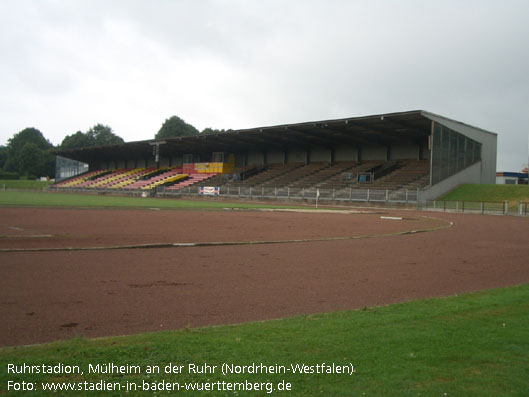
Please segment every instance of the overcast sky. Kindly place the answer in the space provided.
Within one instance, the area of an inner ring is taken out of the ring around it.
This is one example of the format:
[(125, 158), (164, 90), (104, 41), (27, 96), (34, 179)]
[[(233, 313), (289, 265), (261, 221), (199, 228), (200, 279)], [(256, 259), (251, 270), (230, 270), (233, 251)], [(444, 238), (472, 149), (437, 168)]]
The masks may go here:
[(103, 122), (127, 141), (151, 139), (168, 116), (177, 115), (201, 130), (206, 127), (234, 129), (423, 109), (498, 133), (498, 171), (518, 171), (528, 160), (529, 112), (529, 1), (498, 0), (490, 1), (441, 0), (437, 1), (255, 0), (144, 0), (0, 0), (0, 144), (5, 144), (12, 135), (27, 127), (36, 127), (54, 144), (59, 144), (65, 136)]

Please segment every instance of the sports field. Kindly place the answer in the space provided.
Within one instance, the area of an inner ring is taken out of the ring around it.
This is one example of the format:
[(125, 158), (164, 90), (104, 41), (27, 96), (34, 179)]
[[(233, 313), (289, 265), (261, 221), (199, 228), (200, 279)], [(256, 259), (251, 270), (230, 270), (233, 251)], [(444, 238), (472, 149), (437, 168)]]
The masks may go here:
[[(188, 381), (229, 381), (273, 383), (277, 395), (439, 395), (519, 395), (527, 385), (529, 337), (526, 325), (529, 314), (527, 286), (456, 296), (460, 294), (529, 283), (529, 248), (525, 238), (529, 223), (527, 218), (373, 209), (312, 210), (307, 208), (266, 210), (229, 203), (199, 201), (192, 205), (176, 200), (155, 200), (147, 206), (126, 204), (127, 208), (108, 203), (119, 198), (91, 196), (92, 205), (67, 206), (73, 195), (29, 194), (16, 200), (1, 193), (0, 274), (1, 346), (16, 346), (61, 340), (65, 341), (29, 347), (5, 347), (0, 351), (1, 377), (0, 392), (16, 395), (8, 381), (51, 382), (174, 380), (175, 374), (133, 375), (82, 375), (8, 374), (7, 363), (77, 363), (83, 367), (96, 362), (146, 365), (209, 363), (287, 365), (305, 363), (313, 372), (303, 373), (222, 375), (217, 372), (196, 374), (188, 370), (176, 378)], [(316, 373), (320, 364), (354, 365), (353, 375)], [(234, 391), (217, 389), (190, 395), (235, 395)], [(237, 390), (238, 395), (268, 395), (268, 389), (248, 391)], [(283, 379), (293, 384), (290, 392), (276, 389)], [(31, 204), (51, 197), (54, 207)], [(131, 395), (153, 395), (153, 391), (131, 391)], [(128, 337), (94, 339), (87, 338), (135, 334)], [(124, 395), (107, 389), (102, 395)], [(51, 395), (49, 391), (40, 390), (33, 395)], [(93, 391), (82, 391), (75, 395), (95, 395)], [(210, 328), (214, 325), (252, 323)]]

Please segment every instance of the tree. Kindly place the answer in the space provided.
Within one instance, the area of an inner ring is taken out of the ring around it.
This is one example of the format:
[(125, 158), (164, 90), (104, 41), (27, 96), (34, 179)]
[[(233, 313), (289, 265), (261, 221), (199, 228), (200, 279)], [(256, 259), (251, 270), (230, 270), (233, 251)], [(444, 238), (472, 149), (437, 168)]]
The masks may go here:
[(213, 129), (209, 127), (201, 131), (201, 134), (208, 134), (221, 133), (230, 132), (234, 130), (228, 129), (229, 130), (221, 129), (222, 130), (217, 129)]
[(43, 135), (38, 129), (31, 127), (23, 130), (16, 134), (9, 140), (7, 145), (9, 152), (16, 152), (22, 148), (25, 144), (30, 142), (35, 144), (42, 150), (46, 150), (52, 148), (53, 146)]
[(160, 139), (174, 137), (187, 136), (196, 135), (200, 132), (193, 126), (187, 123), (178, 116), (171, 116), (168, 120), (167, 118), (158, 132), (155, 136), (155, 139)]
[(98, 124), (88, 130), (86, 134), (92, 146), (101, 146), (106, 145), (121, 144), (125, 141), (120, 137), (114, 134), (111, 128), (102, 124)]
[(87, 135), (80, 131), (78, 131), (74, 134), (68, 135), (65, 137), (60, 145), (62, 149), (70, 149), (84, 147), (92, 146), (89, 139)]
[(114, 134), (111, 127), (100, 124), (96, 124), (85, 133), (78, 131), (74, 134), (66, 136), (61, 143), (61, 148), (66, 149), (70, 149), (84, 147), (102, 146), (106, 145), (121, 144), (125, 141), (120, 137)]
[(33, 178), (39, 176), (43, 176), (43, 171), (46, 167), (46, 152), (42, 150), (34, 143), (29, 142), (24, 144), (24, 146), (17, 151), (15, 155), (15, 160), (17, 168), (17, 172), (21, 175)]
[(13, 136), (8, 142), (7, 149), (7, 158), (4, 165), (4, 170), (9, 171), (16, 172), (23, 176), (31, 177), (40, 176), (53, 176), (55, 164), (53, 156), (50, 151), (53, 147), (51, 143), (47, 140), (39, 130), (34, 128), (26, 128)]
[(0, 169), (3, 169), (8, 156), (8, 148), (5, 146), (0, 146)]

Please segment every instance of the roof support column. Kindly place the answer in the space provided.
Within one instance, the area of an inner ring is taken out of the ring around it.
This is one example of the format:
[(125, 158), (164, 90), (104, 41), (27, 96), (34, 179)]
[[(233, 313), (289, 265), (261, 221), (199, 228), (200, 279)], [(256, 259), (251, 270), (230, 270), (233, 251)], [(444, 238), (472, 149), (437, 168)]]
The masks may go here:
[(160, 167), (160, 145), (166, 144), (166, 141), (158, 141), (156, 142), (149, 142), (149, 143), (153, 148), (153, 155), (155, 159), (155, 163), (157, 169), (158, 168)]
[(431, 132), (429, 138), (429, 142), (430, 162), (430, 186), (432, 186), (433, 174), (433, 156), (434, 136), (434, 122), (432, 119), (431, 124)]

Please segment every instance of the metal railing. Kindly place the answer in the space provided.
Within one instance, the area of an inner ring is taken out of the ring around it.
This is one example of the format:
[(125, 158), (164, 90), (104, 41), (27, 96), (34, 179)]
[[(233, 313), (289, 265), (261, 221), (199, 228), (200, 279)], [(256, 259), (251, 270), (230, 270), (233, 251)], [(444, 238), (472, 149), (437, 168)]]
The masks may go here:
[[(349, 202), (380, 203), (406, 203), (413, 204), (419, 210), (450, 212), (512, 215), (529, 216), (529, 202), (519, 202), (514, 205), (506, 201), (497, 202), (483, 201), (423, 201), (419, 199), (420, 189), (414, 189), (391, 190), (385, 189), (333, 189), (273, 188), (231, 187), (222, 185), (219, 189), (219, 197), (254, 199), (270, 199), (300, 201), (316, 203), (316, 199), (325, 202), (340, 202), (345, 203)], [(47, 190), (51, 190), (97, 194), (112, 194), (134, 196), (180, 197), (185, 196), (200, 196), (200, 186), (185, 187), (177, 190), (160, 187), (150, 191), (121, 189), (59, 188), (50, 186)]]
[[(326, 201), (390, 202), (399, 203), (417, 203), (418, 193), (417, 189), (410, 190), (406, 189), (396, 191), (385, 189), (351, 189), (353, 188), (339, 189), (292, 188), (284, 187), (280, 188), (266, 187), (240, 187), (221, 186), (219, 190), (219, 195), (225, 197), (252, 198), (313, 201), (319, 200)], [(200, 187), (190, 186), (176, 190), (172, 189), (160, 188), (156, 189), (156, 195), (163, 196), (200, 195)]]
[(474, 213), (489, 214), (516, 215), (526, 216), (529, 214), (528, 203), (519, 201), (516, 205), (510, 205), (508, 201), (495, 202), (479, 201), (425, 201), (423, 202), (418, 202), (417, 207), (418, 209), (423, 210), (449, 212)]

